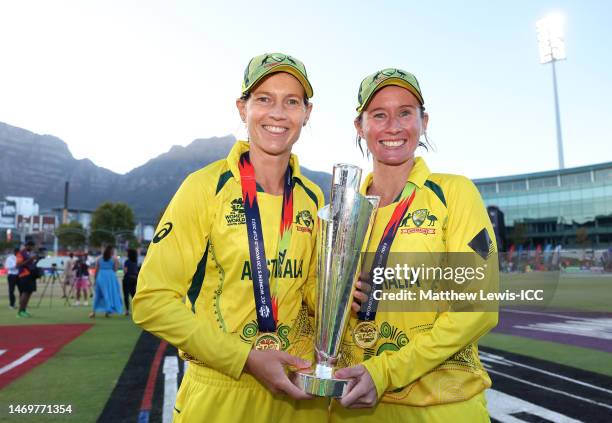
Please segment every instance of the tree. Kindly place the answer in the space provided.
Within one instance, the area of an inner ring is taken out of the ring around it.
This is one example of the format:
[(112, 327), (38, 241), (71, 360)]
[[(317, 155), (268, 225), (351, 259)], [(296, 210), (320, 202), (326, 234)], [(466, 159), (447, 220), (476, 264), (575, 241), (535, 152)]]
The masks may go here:
[(90, 243), (94, 246), (98, 247), (104, 244), (115, 245), (119, 242), (124, 241), (131, 241), (135, 239), (134, 235), (135, 221), (133, 210), (127, 204), (106, 202), (100, 205), (94, 212), (92, 217)]
[(86, 233), (81, 223), (77, 221), (73, 221), (66, 224), (61, 224), (55, 231), (55, 233), (61, 246), (64, 248), (78, 248), (83, 246), (86, 242)]

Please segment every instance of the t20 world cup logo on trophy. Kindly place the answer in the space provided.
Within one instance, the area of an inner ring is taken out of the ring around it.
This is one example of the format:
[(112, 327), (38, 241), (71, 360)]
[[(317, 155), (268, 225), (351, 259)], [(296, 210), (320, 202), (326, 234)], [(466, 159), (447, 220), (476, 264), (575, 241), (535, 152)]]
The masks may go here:
[(339, 397), (343, 395), (348, 384), (348, 380), (334, 379), (333, 374), (352, 301), (354, 283), (359, 266), (362, 248), (369, 238), (370, 231), (379, 202), (379, 197), (360, 195), (361, 168), (352, 165), (336, 164), (333, 170), (331, 197), (330, 204), (319, 210), (318, 215), (320, 220), (319, 231), (317, 302), (315, 317), (315, 367), (313, 372), (298, 372), (293, 375), (294, 383), (306, 392), (313, 395)]

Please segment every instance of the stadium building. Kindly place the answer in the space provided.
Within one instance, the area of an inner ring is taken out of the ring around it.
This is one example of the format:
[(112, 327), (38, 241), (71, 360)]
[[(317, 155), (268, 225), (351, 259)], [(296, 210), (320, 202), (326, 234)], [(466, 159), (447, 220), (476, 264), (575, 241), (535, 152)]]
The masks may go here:
[(612, 162), (558, 170), (510, 176), (479, 179), (474, 180), (485, 202), (499, 238), (503, 240), (503, 249), (507, 250), (511, 245), (520, 246), (542, 247), (561, 246), (565, 248), (590, 248), (599, 249), (612, 247)]

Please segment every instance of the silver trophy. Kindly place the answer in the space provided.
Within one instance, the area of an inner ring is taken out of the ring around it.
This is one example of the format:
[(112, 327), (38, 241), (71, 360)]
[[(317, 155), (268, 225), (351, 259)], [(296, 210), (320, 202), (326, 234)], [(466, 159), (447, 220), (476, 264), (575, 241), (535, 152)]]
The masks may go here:
[(333, 170), (331, 197), (330, 204), (319, 210), (319, 235), (317, 295), (315, 341), (315, 369), (310, 372), (296, 372), (293, 376), (293, 382), (306, 393), (319, 396), (342, 397), (348, 384), (347, 380), (333, 378), (334, 366), (337, 362), (339, 349), (344, 333), (352, 301), (354, 284), (359, 266), (362, 248), (368, 239), (374, 217), (379, 201), (378, 196), (365, 196), (359, 193), (359, 186), (361, 178), (361, 169), (356, 166), (344, 164), (336, 164)]

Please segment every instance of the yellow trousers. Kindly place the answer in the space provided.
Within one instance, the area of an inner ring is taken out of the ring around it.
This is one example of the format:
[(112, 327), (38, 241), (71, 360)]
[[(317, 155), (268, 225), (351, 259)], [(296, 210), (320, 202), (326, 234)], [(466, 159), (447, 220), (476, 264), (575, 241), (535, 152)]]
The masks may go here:
[(406, 422), (415, 423), (473, 423), (490, 422), (484, 392), (481, 392), (469, 400), (452, 403), (420, 407), (380, 402), (375, 408), (349, 409), (344, 408), (336, 401), (332, 401), (330, 409), (330, 422), (335, 423), (341, 422), (362, 423), (381, 423), (385, 422), (400, 423)]
[(212, 423), (250, 422), (275, 423), (308, 423), (327, 422), (328, 416), (328, 398), (317, 398), (307, 401), (296, 401), (284, 395), (274, 395), (251, 375), (243, 373), (239, 380), (235, 380), (212, 369), (190, 363), (181, 384), (176, 401), (173, 422), (178, 423), (197, 423), (201, 422)]

